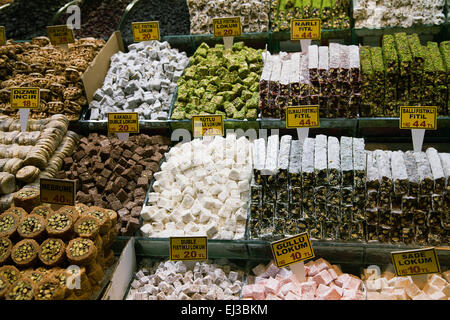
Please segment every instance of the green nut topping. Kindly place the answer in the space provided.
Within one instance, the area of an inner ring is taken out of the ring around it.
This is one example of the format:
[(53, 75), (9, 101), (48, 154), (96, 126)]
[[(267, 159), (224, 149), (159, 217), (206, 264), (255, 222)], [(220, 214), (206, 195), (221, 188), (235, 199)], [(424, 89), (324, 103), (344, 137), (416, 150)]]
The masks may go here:
[(94, 230), (98, 227), (98, 225), (96, 221), (92, 219), (87, 219), (83, 221), (77, 226), (77, 230), (76, 230), (80, 235), (83, 234), (88, 234)]
[(0, 219), (0, 232), (4, 232), (9, 230), (13, 227), (15, 223), (15, 219), (12, 217), (14, 216), (6, 215)]
[(25, 190), (21, 190), (21, 191), (17, 193), (17, 197), (21, 198), (23, 199), (28, 197), (37, 195), (38, 193), (38, 191), (36, 190), (29, 189)]
[(41, 281), (43, 278), (43, 274), (39, 272), (30, 272), (28, 275), (33, 282), (33, 283), (37, 283)]
[(33, 289), (31, 283), (30, 283), (26, 281), (20, 280), (13, 286), (12, 290), (8, 293), (8, 297), (13, 300), (24, 300), (31, 299), (33, 296)]
[(41, 248), (41, 257), (47, 261), (54, 261), (57, 257), (61, 251), (62, 247), (60, 242), (55, 240), (49, 240), (45, 242)]
[(14, 257), (15, 261), (20, 262), (25, 261), (31, 258), (32, 258), (33, 254), (34, 254), (35, 250), (34, 246), (30, 243), (24, 243), (20, 245), (14, 253)]
[(105, 216), (105, 212), (97, 210), (93, 211), (90, 211), (88, 214), (88, 215), (93, 216), (97, 218), (101, 221), (102, 221), (106, 218)]
[(20, 227), (20, 232), (23, 234), (30, 234), (39, 231), (43, 226), (41, 222), (35, 217), (29, 217), (25, 219), (24, 219), (21, 224)]
[(7, 269), (0, 272), (0, 275), (4, 275), (2, 276), (6, 277), (7, 281), (11, 284), (17, 281), (18, 279), (18, 274), (13, 270)]
[(0, 291), (4, 290), (6, 288), (8, 284), (8, 283), (0, 278)]
[(4, 256), (5, 255), (7, 251), (9, 246), (9, 242), (5, 239), (0, 239), (0, 258)]
[(67, 215), (59, 213), (55, 213), (48, 218), (47, 225), (53, 230), (60, 231), (65, 229), (70, 223), (70, 219)]
[(50, 212), (48, 209), (44, 208), (40, 208), (36, 210), (32, 213), (42, 216), (45, 220)]
[(84, 255), (89, 252), (90, 247), (92, 242), (87, 239), (81, 239), (73, 243), (69, 250), (70, 250), (71, 255), (74, 257), (79, 257)]
[(43, 299), (51, 299), (55, 291), (58, 287), (55, 283), (45, 283), (43, 284), (38, 286), (36, 294), (37, 297)]

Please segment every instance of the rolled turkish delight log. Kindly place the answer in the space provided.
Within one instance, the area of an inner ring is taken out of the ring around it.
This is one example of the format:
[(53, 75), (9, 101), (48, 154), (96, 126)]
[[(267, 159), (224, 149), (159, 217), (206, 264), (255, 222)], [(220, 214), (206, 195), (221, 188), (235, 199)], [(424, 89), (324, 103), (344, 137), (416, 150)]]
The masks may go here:
[(365, 144), (363, 138), (353, 138), (352, 142), (353, 152), (353, 159), (354, 181), (354, 185), (355, 189), (360, 190), (365, 190), (366, 180), (366, 161)]
[(266, 143), (264, 138), (260, 138), (260, 139), (255, 140), (253, 146), (253, 168), (254, 178), (255, 184), (260, 185), (264, 184), (263, 183), (263, 172), (265, 164), (266, 154)]
[(418, 173), (420, 181), (420, 189), (419, 191), (421, 195), (428, 195), (433, 192), (434, 184), (433, 177), (429, 161), (425, 152), (414, 152), (414, 155), (418, 169)]
[(419, 177), (417, 164), (414, 156), (414, 152), (412, 151), (407, 151), (404, 155), (405, 164), (407, 173), (408, 181), (408, 195), (412, 196), (417, 197), (419, 193)]
[(398, 194), (402, 195), (407, 194), (408, 190), (408, 178), (405, 161), (403, 156), (403, 152), (399, 151), (392, 152), (391, 162), (392, 174), (394, 182), (394, 190), (395, 194)]
[(274, 65), (270, 55), (271, 54), (267, 52), (264, 61), (264, 65), (260, 79), (259, 86), (259, 90), (260, 94), (268, 94), (269, 92), (269, 83), (271, 76), (272, 70)]
[(319, 80), (319, 75), (318, 71), (319, 67), (319, 49), (317, 45), (310, 45), (308, 51), (308, 62), (309, 76), (309, 80), (312, 82), (318, 82)]
[(276, 187), (277, 185), (278, 162), (279, 144), (279, 135), (271, 135), (268, 139), (267, 146), (266, 159), (263, 174), (263, 178), (265, 182), (265, 186), (270, 188), (271, 187)]
[(291, 144), (290, 154), (289, 161), (289, 169), (288, 167), (289, 175), (289, 182), (292, 187), (297, 188), (301, 188), (302, 185), (301, 180), (302, 157), (303, 149), (303, 143), (299, 140), (293, 140)]
[[(341, 45), (337, 43), (330, 43), (329, 46), (329, 64), (328, 77), (330, 81), (337, 83), (339, 70), (340, 66), (340, 47)], [(359, 58), (359, 52), (358, 54), (358, 60)]]
[(329, 75), (328, 76), (329, 62), (329, 51), (328, 46), (320, 46), (319, 49), (319, 61), (318, 66), (319, 78), (319, 82), (321, 85), (327, 83)]
[(340, 154), (340, 146), (339, 141), (336, 137), (328, 136), (328, 158), (327, 163), (328, 161), (327, 174), (327, 179), (330, 186), (336, 186), (340, 185), (341, 181), (341, 177)]
[(339, 205), (341, 205), (343, 195), (342, 197), (342, 195), (341, 188), (338, 186), (332, 186), (327, 189), (327, 191), (326, 202), (330, 205), (339, 207)]
[[(300, 75), (301, 63), (301, 53), (294, 53), (291, 57), (291, 66), (292, 70), (290, 70), (289, 82), (290, 86), (290, 97), (298, 97), (300, 94), (300, 81), (301, 73)], [(293, 104), (291, 105), (295, 105), (297, 104)]]
[(315, 139), (311, 138), (306, 138), (303, 143), (302, 164), (302, 183), (304, 190), (307, 189), (311, 190), (315, 186), (314, 179), (314, 163)]
[(315, 139), (314, 156), (314, 170), (315, 186), (324, 186), (328, 185), (327, 168), (327, 137), (324, 135), (317, 135)]
[(360, 83), (361, 78), (360, 77), (360, 60), (359, 47), (355, 45), (350, 45), (349, 47), (348, 45), (349, 63), (350, 73), (349, 82), (353, 84)]
[(383, 56), (386, 73), (386, 86), (395, 86), (397, 82), (399, 71), (399, 60), (397, 52), (395, 45), (395, 40), (393, 35), (384, 35), (382, 41), (382, 46)]
[(289, 187), (289, 203), (292, 204), (298, 205), (301, 204), (302, 198), (302, 188), (300, 187)]
[(352, 152), (353, 147), (352, 144), (352, 138), (343, 136), (340, 141), (340, 160), (342, 172), (342, 187), (353, 187), (354, 183), (353, 161)]
[(350, 68), (350, 59), (349, 46), (340, 45), (340, 64), (338, 76), (338, 81), (341, 82), (349, 82)]
[[(279, 153), (278, 154), (278, 171), (278, 188), (287, 190), (289, 178), (288, 175), (289, 164), (290, 150), (291, 148), (292, 136), (289, 135), (285, 135), (281, 137)], [(285, 200), (280, 201), (288, 201), (287, 196)]]
[(392, 175), (390, 163), (390, 155), (389, 151), (375, 150), (376, 161), (379, 173), (380, 181), (380, 193), (389, 194), (392, 192), (393, 185), (392, 182)]
[(408, 44), (408, 38), (405, 32), (401, 32), (399, 33), (395, 33), (394, 36), (395, 44), (397, 51), (399, 59), (399, 63), (400, 77), (404, 77), (409, 75), (411, 71), (413, 62), (411, 51)]
[(434, 148), (427, 148), (426, 153), (427, 157), (430, 164), (431, 169), (434, 182), (434, 187), (433, 191), (436, 193), (442, 194), (444, 192), (445, 188), (445, 180), (444, 173), (439, 155), (436, 149)]
[(411, 71), (414, 73), (422, 74), (425, 58), (425, 54), (418, 35), (416, 34), (410, 34), (412, 35), (407, 35), (408, 43), (412, 56), (412, 60)]
[(446, 186), (446, 187), (443, 200), (444, 204), (443, 223), (446, 228), (450, 227), (450, 154), (448, 153), (440, 153), (439, 155), (441, 159), (442, 166), (444, 171)]

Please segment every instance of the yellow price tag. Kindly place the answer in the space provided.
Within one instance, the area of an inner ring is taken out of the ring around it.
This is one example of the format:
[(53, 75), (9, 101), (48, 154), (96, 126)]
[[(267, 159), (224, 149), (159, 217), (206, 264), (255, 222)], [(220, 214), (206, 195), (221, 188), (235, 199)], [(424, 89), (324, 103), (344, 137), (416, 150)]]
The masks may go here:
[(42, 203), (46, 203), (64, 205), (68, 205), (72, 206), (75, 205), (76, 185), (76, 180), (49, 179), (45, 178), (40, 178), (40, 200)]
[(321, 40), (321, 19), (291, 19), (291, 40)]
[(5, 28), (4, 26), (0, 26), (0, 46), (4, 46), (6, 43), (6, 39)]
[(438, 259), (435, 248), (426, 248), (424, 249), (411, 250), (405, 251), (401, 251), (391, 252), (391, 254), (396, 276), (405, 276), (425, 274), (434, 273), (440, 273), (440, 267)]
[(60, 25), (56, 26), (47, 26), (47, 32), (49, 37), (52, 44), (53, 45), (63, 45), (76, 42), (75, 41), (73, 31), (74, 30), (70, 29), (67, 25)]
[(437, 107), (433, 106), (400, 106), (400, 129), (416, 129), (437, 130)]
[(271, 243), (271, 247), (274, 259), (278, 268), (282, 268), (282, 267), (309, 259), (314, 258), (314, 251), (313, 251), (309, 235), (307, 232), (298, 235), (281, 240), (277, 241)]
[(308, 106), (304, 106), (286, 107), (286, 128), (317, 128), (320, 126), (319, 117), (319, 106), (315, 105)]
[(132, 25), (133, 36), (134, 42), (148, 41), (155, 40), (160, 40), (160, 35), (159, 22), (157, 21), (151, 21), (149, 22), (133, 22)]
[(10, 100), (12, 108), (22, 109), (27, 108), (31, 109), (35, 109), (39, 108), (40, 102), (40, 88), (11, 88), (11, 93)]
[(214, 18), (213, 21), (214, 36), (217, 37), (234, 37), (241, 36), (242, 32), (241, 17), (232, 17), (230, 18)]
[(192, 116), (193, 130), (193, 134), (194, 138), (206, 136), (224, 136), (224, 128), (223, 115), (204, 115), (202, 116)]
[(196, 260), (200, 261), (204, 260), (208, 260), (208, 242), (207, 237), (170, 237), (170, 260), (182, 261), (183, 260)]
[(108, 127), (108, 133), (139, 133), (139, 115), (136, 111), (136, 113), (107, 113), (107, 117), (108, 121), (107, 125)]

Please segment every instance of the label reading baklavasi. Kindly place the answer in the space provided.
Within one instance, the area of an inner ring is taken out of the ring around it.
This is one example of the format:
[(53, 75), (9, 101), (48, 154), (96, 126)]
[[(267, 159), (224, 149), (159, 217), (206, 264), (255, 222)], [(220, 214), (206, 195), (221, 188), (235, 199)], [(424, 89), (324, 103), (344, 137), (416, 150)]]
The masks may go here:
[(291, 40), (321, 40), (321, 19), (291, 19)]
[(391, 255), (394, 267), (395, 273), (398, 276), (405, 276), (425, 274), (436, 273), (440, 273), (440, 267), (435, 248), (426, 248), (424, 249), (411, 250), (405, 251), (401, 251), (391, 252)]
[(139, 113), (107, 113), (108, 124), (107, 124), (109, 133), (139, 133)]
[(44, 178), (40, 178), (40, 200), (42, 203), (46, 203), (63, 205), (67, 205), (74, 206), (75, 204), (76, 184), (76, 180), (49, 179)]
[(277, 241), (271, 243), (271, 247), (274, 259), (278, 268), (282, 268), (282, 267), (309, 259), (314, 258), (314, 251), (313, 251), (309, 235), (307, 232), (291, 237)]
[(416, 129), (437, 130), (437, 106), (400, 106), (400, 129)]
[(134, 42), (136, 42), (156, 40), (160, 41), (160, 36), (159, 21), (151, 21), (147, 22), (133, 22), (132, 25), (132, 29)]
[(170, 245), (170, 260), (180, 261), (185, 260), (196, 260), (200, 261), (204, 260), (208, 260), (208, 242), (207, 237), (169, 237)]
[(206, 136), (224, 136), (224, 128), (223, 115), (204, 115), (202, 116), (192, 116), (193, 130), (193, 134), (194, 138)]
[(12, 108), (22, 109), (26, 108), (33, 109), (39, 108), (40, 102), (40, 88), (11, 88), (11, 93), (10, 100)]
[(311, 105), (307, 106), (302, 106), (286, 107), (286, 128), (316, 128), (320, 126), (319, 117), (319, 106), (315, 105)]
[(4, 46), (6, 43), (6, 39), (5, 28), (4, 26), (0, 26), (0, 46)]
[(241, 36), (242, 34), (241, 17), (231, 17), (229, 18), (214, 18), (213, 21), (214, 36), (217, 37), (234, 37)]
[(47, 26), (47, 32), (49, 37), (52, 44), (53, 45), (63, 45), (76, 42), (75, 41), (73, 31), (74, 30), (70, 29), (67, 25), (60, 25), (56, 26)]

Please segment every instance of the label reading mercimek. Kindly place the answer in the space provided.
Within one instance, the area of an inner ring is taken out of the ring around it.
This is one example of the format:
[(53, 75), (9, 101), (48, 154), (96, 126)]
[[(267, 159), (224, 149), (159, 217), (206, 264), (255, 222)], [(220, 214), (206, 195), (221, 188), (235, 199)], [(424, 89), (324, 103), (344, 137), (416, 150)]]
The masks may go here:
[(133, 22), (132, 25), (133, 36), (134, 42), (148, 41), (155, 40), (160, 40), (160, 35), (159, 22), (157, 21), (151, 21), (149, 22)]
[(192, 116), (193, 130), (193, 134), (194, 138), (206, 136), (224, 136), (224, 128), (223, 115), (206, 115), (204, 116)]
[(40, 178), (40, 200), (42, 203), (46, 203), (64, 205), (75, 205), (75, 180), (68, 180), (54, 179)]
[(10, 100), (12, 108), (24, 108), (35, 109), (39, 107), (40, 101), (40, 88), (11, 88), (11, 93)]
[(208, 260), (208, 244), (207, 237), (170, 237), (170, 260)]
[(108, 121), (107, 126), (108, 124), (108, 133), (139, 133), (139, 117), (138, 113), (108, 113), (107, 115)]
[(400, 106), (400, 129), (416, 129), (437, 130), (437, 107), (433, 106)]
[(291, 19), (291, 40), (321, 40), (321, 19)]
[(5, 28), (4, 26), (0, 26), (0, 46), (4, 46), (6, 43), (6, 39)]
[(239, 17), (233, 17), (231, 18), (214, 18), (213, 21), (214, 36), (217, 37), (234, 37), (241, 36), (242, 32), (241, 22), (241, 18)]
[(284, 267), (288, 265), (303, 261), (309, 259), (314, 258), (314, 253), (312, 248), (310, 239), (309, 234), (306, 232), (292, 237), (277, 241), (271, 243), (271, 247), (272, 251), (277, 267), (280, 268)]
[(411, 250), (405, 251), (401, 251), (391, 252), (391, 255), (394, 266), (395, 272), (397, 276), (404, 276), (425, 274), (434, 273), (441, 273), (440, 268), (435, 248), (426, 248), (424, 249)]
[(311, 105), (311, 106), (286, 107), (286, 128), (316, 128), (320, 126), (319, 119), (319, 106), (315, 106)]
[(61, 25), (57, 26), (47, 26), (47, 32), (51, 42), (54, 45), (62, 45), (75, 42), (74, 38), (73, 31), (72, 29), (69, 29), (67, 25)]

